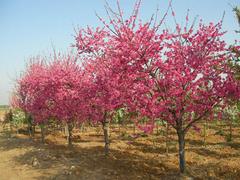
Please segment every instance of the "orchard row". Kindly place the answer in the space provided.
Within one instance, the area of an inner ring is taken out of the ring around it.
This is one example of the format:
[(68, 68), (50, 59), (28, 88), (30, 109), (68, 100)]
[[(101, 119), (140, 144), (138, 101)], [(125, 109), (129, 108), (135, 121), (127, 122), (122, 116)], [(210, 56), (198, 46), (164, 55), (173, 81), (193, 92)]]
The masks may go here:
[(65, 54), (55, 53), (49, 57), (43, 56), (37, 56), (30, 59), (25, 71), (18, 80), (15, 93), (12, 99), (12, 105), (20, 108), (33, 119), (34, 124), (43, 125), (47, 123), (49, 119), (54, 119), (58, 122), (66, 123), (71, 131), (74, 122), (83, 122), (102, 123), (104, 131), (105, 149), (107, 155), (109, 150), (108, 125), (114, 115), (121, 109), (130, 114), (133, 122), (137, 123), (145, 117), (147, 124), (143, 127), (146, 132), (150, 132), (153, 128), (156, 121), (160, 119), (164, 121), (175, 129), (178, 136), (179, 150), (179, 163), (180, 173), (185, 171), (185, 136), (189, 129), (204, 118), (211, 119), (216, 115), (221, 116), (222, 109), (239, 99), (239, 84), (235, 78), (231, 63), (239, 49), (237, 46), (229, 48), (223, 39), (222, 22), (205, 24), (201, 20), (198, 25), (194, 23), (190, 24), (187, 14), (186, 19), (186, 26), (181, 26), (176, 22), (173, 32), (164, 28), (163, 24), (169, 13), (175, 20), (175, 16), (170, 2), (169, 9), (162, 18), (152, 18), (148, 21), (143, 23), (139, 18), (140, 1), (137, 1), (129, 18), (124, 18), (119, 3), (117, 12), (107, 5), (108, 19), (103, 19), (97, 16), (102, 23), (103, 27), (81, 29), (77, 31), (73, 48), (78, 52)]

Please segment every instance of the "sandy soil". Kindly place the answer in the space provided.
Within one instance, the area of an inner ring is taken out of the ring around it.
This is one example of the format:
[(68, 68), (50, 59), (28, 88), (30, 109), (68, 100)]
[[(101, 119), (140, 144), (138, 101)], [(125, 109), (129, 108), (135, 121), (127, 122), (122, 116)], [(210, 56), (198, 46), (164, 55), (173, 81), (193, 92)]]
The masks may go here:
[[(111, 153), (109, 157), (104, 157), (103, 141), (102, 132), (90, 127), (85, 132), (74, 132), (74, 145), (71, 149), (67, 147), (65, 138), (62, 133), (58, 131), (52, 132), (47, 136), (46, 144), (41, 144), (38, 132), (33, 140), (23, 133), (17, 134), (8, 134), (6, 130), (1, 127), (0, 132), (0, 180), (54, 179), (85, 179), (93, 180), (116, 179), (183, 179), (239, 179), (240, 175), (240, 128), (234, 129), (233, 139), (233, 143), (226, 143), (224, 136), (216, 135), (216, 128), (208, 129), (207, 145), (203, 147), (203, 139), (202, 134), (192, 131), (187, 135), (186, 152), (187, 170), (186, 175), (180, 176), (178, 172), (178, 162), (176, 137), (172, 130), (170, 134), (169, 152), (168, 157), (165, 152), (165, 138), (162, 134), (158, 135), (140, 136), (137, 139), (132, 137), (133, 129), (121, 129), (120, 133), (117, 128), (112, 128), (111, 135)], [(223, 131), (227, 133), (227, 129)]]

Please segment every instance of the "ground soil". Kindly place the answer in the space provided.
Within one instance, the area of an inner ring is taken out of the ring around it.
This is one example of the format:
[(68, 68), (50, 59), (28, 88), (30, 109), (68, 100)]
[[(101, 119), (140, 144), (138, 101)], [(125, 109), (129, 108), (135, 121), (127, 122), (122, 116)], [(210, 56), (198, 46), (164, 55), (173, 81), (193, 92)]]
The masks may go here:
[(191, 130), (187, 136), (186, 145), (186, 166), (187, 170), (185, 175), (178, 174), (178, 162), (177, 143), (175, 133), (172, 129), (170, 133), (169, 153), (166, 156), (165, 137), (164, 135), (165, 127), (160, 128), (158, 135), (156, 131), (151, 135), (145, 135), (138, 130), (136, 133), (138, 137), (133, 136), (134, 131), (131, 127), (125, 128), (111, 127), (111, 153), (107, 158), (104, 154), (104, 149), (103, 138), (101, 128), (87, 127), (82, 133), (75, 129), (73, 147), (67, 147), (64, 135), (61, 131), (49, 131), (46, 140), (46, 144), (41, 144), (40, 135), (38, 128), (34, 138), (30, 138), (24, 128), (17, 134), (14, 128), (10, 134), (8, 125), (0, 128), (0, 180), (54, 179), (58, 180), (65, 179), (101, 180), (134, 179), (223, 179), (240, 179), (240, 128), (234, 128), (233, 142), (226, 142), (225, 136), (228, 132), (228, 127), (224, 126), (223, 130), (219, 133), (220, 126), (213, 125), (209, 127), (207, 131), (206, 146), (203, 145), (203, 138), (202, 133)]

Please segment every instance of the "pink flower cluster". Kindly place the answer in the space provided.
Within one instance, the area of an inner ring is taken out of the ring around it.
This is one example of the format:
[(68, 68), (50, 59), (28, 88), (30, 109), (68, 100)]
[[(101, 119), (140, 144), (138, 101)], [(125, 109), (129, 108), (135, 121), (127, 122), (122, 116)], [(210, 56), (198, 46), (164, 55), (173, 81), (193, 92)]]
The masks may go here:
[[(137, 2), (130, 17), (124, 20), (121, 9), (115, 13), (109, 7), (109, 21), (99, 18), (105, 27), (80, 29), (75, 38), (75, 46), (78, 52), (78, 61), (74, 55), (64, 56), (60, 55), (54, 56), (54, 60), (49, 62), (38, 56), (27, 68), (26, 73), (19, 79), (17, 91), (19, 106), (32, 114), (37, 122), (43, 122), (51, 117), (55, 117), (60, 120), (69, 121), (78, 120), (76, 121), (90, 120), (94, 122), (101, 122), (110, 116), (112, 112), (121, 107), (127, 108), (129, 112), (137, 112), (139, 116), (144, 116), (152, 120), (161, 119), (171, 124), (174, 128), (186, 131), (202, 118), (211, 114), (215, 106), (219, 106), (229, 97), (234, 98), (239, 97), (239, 85), (234, 79), (232, 71), (227, 63), (231, 58), (231, 54), (222, 38), (224, 34), (221, 21), (216, 24), (212, 23), (205, 25), (201, 21), (197, 27), (182, 27), (178, 24), (173, 32), (160, 28), (166, 15), (160, 20), (151, 19), (145, 23), (138, 19), (140, 3)], [(152, 131), (151, 123), (144, 130)], [(186, 21), (190, 19), (187, 14)]]

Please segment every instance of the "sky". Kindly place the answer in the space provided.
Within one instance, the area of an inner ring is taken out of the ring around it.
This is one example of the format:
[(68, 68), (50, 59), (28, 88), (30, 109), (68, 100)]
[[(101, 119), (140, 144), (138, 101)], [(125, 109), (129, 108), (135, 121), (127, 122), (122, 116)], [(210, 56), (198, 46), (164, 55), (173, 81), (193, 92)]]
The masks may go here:
[[(38, 1), (28, 0), (0, 0), (0, 105), (8, 104), (9, 100), (17, 79), (23, 71), (29, 57), (41, 54), (45, 55), (51, 53), (53, 48), (59, 51), (63, 51), (71, 50), (70, 46), (74, 43), (74, 37), (75, 33), (74, 28), (86, 27), (88, 25), (92, 27), (102, 26), (95, 14), (96, 11), (101, 17), (106, 18), (105, 8), (104, 10), (105, 0), (42, 0)], [(190, 9), (190, 21), (197, 17), (202, 18), (204, 23), (217, 22), (221, 19), (225, 10), (225, 15), (223, 25), (223, 29), (228, 32), (224, 37), (227, 43), (232, 44), (235, 39), (239, 39), (234, 31), (239, 28), (236, 20), (232, 11), (232, 6), (240, 5), (240, 0), (173, 0), (173, 7), (176, 14), (177, 20), (180, 24), (184, 23), (187, 10)], [(160, 17), (165, 13), (168, 5), (168, 0), (143, 0), (140, 11), (140, 16), (143, 21), (147, 21), (159, 6)], [(135, 0), (120, 0), (120, 3), (126, 17), (131, 11), (134, 4)], [(167, 28), (173, 28), (174, 22), (171, 16), (165, 19)], [(116, 0), (107, 0), (111, 7), (116, 8)]]

